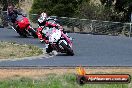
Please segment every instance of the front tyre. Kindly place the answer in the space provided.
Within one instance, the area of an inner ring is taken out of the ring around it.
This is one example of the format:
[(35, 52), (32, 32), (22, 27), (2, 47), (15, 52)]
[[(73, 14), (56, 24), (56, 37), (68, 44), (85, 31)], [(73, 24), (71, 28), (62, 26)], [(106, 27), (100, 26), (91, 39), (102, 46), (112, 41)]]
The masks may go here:
[(38, 38), (36, 31), (32, 28), (30, 28), (29, 31), (34, 38)]
[(24, 32), (20, 31), (20, 30), (18, 26), (17, 26), (14, 28), (21, 37), (27, 38), (28, 37), (26, 33), (23, 31)]
[(50, 44), (49, 44), (47, 49), (46, 47), (46, 52), (49, 53), (53, 51), (53, 50)]
[(74, 54), (73, 50), (69, 47), (63, 42), (60, 43), (60, 44), (64, 49), (66, 51), (67, 55), (73, 56)]

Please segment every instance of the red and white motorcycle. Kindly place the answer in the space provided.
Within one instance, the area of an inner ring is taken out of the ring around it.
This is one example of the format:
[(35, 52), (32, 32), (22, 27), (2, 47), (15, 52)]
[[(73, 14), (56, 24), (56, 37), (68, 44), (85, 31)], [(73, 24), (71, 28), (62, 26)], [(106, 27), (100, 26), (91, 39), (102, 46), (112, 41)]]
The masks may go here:
[(49, 53), (53, 51), (54, 50), (58, 51), (56, 52), (66, 53), (68, 55), (73, 56), (74, 54), (72, 47), (72, 42), (70, 38), (65, 34), (63, 33), (64, 32), (54, 27), (52, 28), (44, 27), (48, 29), (44, 30), (44, 28), (42, 32), (45, 34), (46, 34), (46, 35), (49, 39), (49, 41), (48, 48), (46, 48), (46, 52)]

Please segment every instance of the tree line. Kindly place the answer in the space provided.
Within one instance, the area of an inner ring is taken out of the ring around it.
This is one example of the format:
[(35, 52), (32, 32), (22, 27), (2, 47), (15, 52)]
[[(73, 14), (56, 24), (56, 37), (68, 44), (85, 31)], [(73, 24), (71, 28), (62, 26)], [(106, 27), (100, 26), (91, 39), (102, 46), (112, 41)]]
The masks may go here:
[[(129, 22), (132, 10), (132, 0), (98, 0), (102, 3), (97, 5), (91, 2), (91, 0), (33, 0), (33, 4), (31, 9), (30, 14), (40, 14), (42, 12), (47, 12), (49, 16), (50, 15), (55, 15), (60, 17), (61, 16), (71, 17), (82, 18), (98, 20), (105, 20), (114, 21)], [(15, 5), (19, 3), (19, 0), (0, 0), (0, 5), (4, 7), (3, 10), (6, 10), (9, 3), (13, 3)]]
[(130, 21), (130, 17), (132, 10), (132, 0), (100, 0), (101, 4), (95, 5), (97, 4), (91, 3), (91, 0), (34, 0), (30, 13), (35, 13), (39, 14), (44, 11), (45, 12), (46, 12), (50, 15), (64, 16), (69, 17), (85, 18), (89, 19), (102, 20), (119, 21), (123, 22)]

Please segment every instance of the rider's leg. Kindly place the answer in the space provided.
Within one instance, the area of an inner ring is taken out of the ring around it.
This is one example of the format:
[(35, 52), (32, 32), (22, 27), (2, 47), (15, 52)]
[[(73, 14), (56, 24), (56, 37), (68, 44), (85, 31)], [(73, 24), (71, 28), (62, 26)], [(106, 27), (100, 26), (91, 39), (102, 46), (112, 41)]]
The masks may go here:
[(43, 42), (42, 31), (41, 33), (42, 29), (40, 26), (37, 30), (37, 34), (40, 41), (41, 42)]

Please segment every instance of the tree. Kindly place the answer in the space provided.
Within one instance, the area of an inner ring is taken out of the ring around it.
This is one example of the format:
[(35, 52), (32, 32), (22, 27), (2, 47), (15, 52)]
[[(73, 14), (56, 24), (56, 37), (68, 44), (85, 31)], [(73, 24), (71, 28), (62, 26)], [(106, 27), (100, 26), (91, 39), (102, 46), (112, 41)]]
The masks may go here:
[(85, 18), (93, 20), (93, 19), (96, 20), (111, 20), (111, 17), (113, 14), (111, 9), (107, 8), (103, 5), (96, 5), (93, 3), (87, 2), (83, 2), (83, 3), (79, 5), (78, 10), (79, 11), (77, 11), (79, 16), (77, 17), (84, 18)]
[[(120, 16), (123, 16), (119, 18), (122, 18), (118, 21), (129, 21), (132, 10), (132, 1), (130, 0), (100, 0), (102, 4), (103, 5), (108, 6), (106, 7), (112, 8), (112, 3), (114, 5), (114, 13), (115, 12), (118, 14), (116, 15), (118, 19), (119, 15), (119, 14), (123, 14)], [(113, 3), (114, 1), (116, 3), (114, 4)]]
[(78, 4), (80, 4), (82, 0), (34, 0), (32, 8), (33, 9), (29, 12), (32, 13), (37, 13), (38, 14), (44, 11), (45, 12), (46, 12), (50, 15), (65, 16), (71, 16), (69, 17), (74, 16), (74, 14), (78, 6)]
[(102, 4), (106, 6), (106, 7), (110, 7), (114, 1), (115, 0), (100, 0)]

